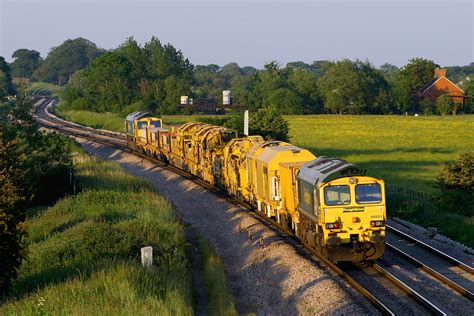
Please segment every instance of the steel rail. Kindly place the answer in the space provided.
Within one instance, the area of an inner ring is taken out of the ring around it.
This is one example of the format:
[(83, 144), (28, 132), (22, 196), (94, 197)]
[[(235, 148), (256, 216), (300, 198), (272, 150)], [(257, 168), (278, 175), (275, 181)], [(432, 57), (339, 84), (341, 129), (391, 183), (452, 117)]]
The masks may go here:
[[(58, 130), (66, 134), (90, 140), (134, 154), (151, 161), (158, 165), (182, 176), (185, 178), (194, 182), (201, 186), (226, 199), (245, 208), (250, 214), (255, 215), (262, 219), (267, 223), (277, 227), (289, 237), (296, 239), (296, 236), (287, 228), (275, 221), (269, 218), (260, 212), (254, 210), (253, 206), (225, 193), (201, 179), (185, 171), (139, 152), (132, 150), (123, 144), (107, 140), (101, 139), (89, 133), (84, 134), (85, 131), (75, 132), (53, 124), (47, 120), (55, 116), (49, 113), (50, 117), (46, 118), (37, 115), (41, 120), (39, 123), (49, 128)], [(386, 315), (395, 315), (395, 313), (367, 289), (348, 274), (321, 254), (298, 239), (305, 249), (322, 261), (332, 272), (343, 279), (355, 288), (361, 294), (365, 297), (382, 313)], [(435, 314), (440, 315), (447, 315), (429, 301), (385, 270), (375, 263), (374, 268), (389, 280), (394, 283), (418, 302)], [(67, 128), (71, 129), (77, 129), (82, 130), (81, 125)], [(117, 134), (109, 134), (108, 138), (118, 138)]]
[(459, 284), (443, 275), (434, 269), (428, 266), (412, 256), (406, 253), (400, 249), (393, 245), (388, 242), (385, 242), (386, 247), (395, 252), (400, 256), (404, 258), (410, 262), (414, 265), (427, 273), (439, 281), (447, 285), (462, 295), (473, 301), (474, 297), (473, 293)]
[(437, 256), (455, 265), (461, 269), (471, 274), (474, 274), (474, 268), (473, 268), (453, 257), (437, 249), (414, 237), (413, 237), (406, 233), (392, 226), (388, 225), (386, 227), (387, 230), (408, 240), (427, 250)]
[(383, 268), (379, 264), (375, 263), (372, 266), (375, 270), (383, 275), (393, 283), (405, 292), (416, 300), (425, 307), (431, 312), (436, 315), (446, 315), (446, 313), (439, 308), (424, 297), (405, 283)]

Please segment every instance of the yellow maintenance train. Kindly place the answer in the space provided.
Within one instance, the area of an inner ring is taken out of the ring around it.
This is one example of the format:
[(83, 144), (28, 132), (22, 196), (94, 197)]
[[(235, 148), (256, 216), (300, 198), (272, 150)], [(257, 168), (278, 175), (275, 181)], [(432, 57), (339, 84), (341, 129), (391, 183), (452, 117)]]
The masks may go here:
[(239, 136), (237, 132), (227, 128), (199, 122), (190, 122), (170, 130), (163, 127), (161, 119), (151, 116), (145, 112), (135, 112), (127, 116), (125, 123), (128, 146), (132, 149), (162, 160), (194, 175), (238, 198), (254, 206), (256, 210), (273, 219), (292, 230), (303, 243), (321, 253), (334, 262), (345, 261), (360, 262), (380, 258), (384, 252), (386, 212), (384, 184), (383, 180), (367, 176), (364, 169), (341, 159), (326, 157), (317, 157), (307, 150), (282, 141), (266, 141), (260, 136)]

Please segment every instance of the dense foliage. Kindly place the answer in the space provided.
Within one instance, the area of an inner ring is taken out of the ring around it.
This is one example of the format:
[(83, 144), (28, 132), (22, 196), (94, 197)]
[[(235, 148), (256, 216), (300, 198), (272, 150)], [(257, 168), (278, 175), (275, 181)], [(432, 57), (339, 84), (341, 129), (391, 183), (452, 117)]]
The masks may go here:
[(100, 49), (93, 43), (88, 40), (81, 38), (77, 38), (72, 40), (70, 38), (57, 47), (53, 47), (46, 58), (32, 75), (32, 80), (57, 84), (61, 85), (67, 83), (71, 75), (78, 70), (85, 68), (88, 65), (96, 58), (103, 54), (104, 50)]
[(437, 205), (439, 209), (452, 213), (456, 213), (467, 216), (474, 216), (474, 206), (472, 202), (474, 198), (474, 152), (467, 152), (459, 155), (458, 159), (451, 163), (446, 163), (443, 169), (438, 176), (436, 185), (440, 192), (436, 197)]
[[(170, 44), (164, 45), (154, 37), (141, 48), (134, 39), (130, 38), (118, 48), (105, 54), (94, 61), (90, 66), (74, 75), (64, 93), (64, 100), (69, 103), (73, 109), (88, 109), (100, 112), (110, 111), (118, 113), (123, 112), (131, 112), (141, 107), (164, 114), (176, 112), (180, 96), (190, 94), (193, 72), (193, 66), (183, 55)], [(142, 102), (134, 104), (137, 100)]]
[[(250, 135), (260, 135), (266, 139), (280, 140), (285, 141), (289, 141), (289, 127), (288, 122), (284, 119), (279, 111), (272, 107), (265, 107), (253, 112), (249, 112), (249, 131)], [(226, 117), (226, 119), (221, 122), (215, 122), (215, 124), (225, 126), (236, 130), (241, 134), (243, 133), (244, 121), (244, 116), (243, 112), (239, 111)], [(200, 121), (210, 121), (205, 119), (197, 119)]]
[[(311, 65), (301, 61), (289, 62), (284, 68), (274, 61), (259, 69), (250, 66), (240, 67), (236, 62), (221, 66), (214, 64), (193, 66), (180, 51), (169, 44), (164, 45), (155, 37), (141, 46), (131, 37), (116, 49), (105, 52), (88, 40), (81, 38), (66, 41), (52, 50), (43, 62), (37, 51), (24, 49), (17, 50), (12, 57), (17, 58), (11, 65), (15, 77), (27, 77), (34, 71), (31, 79), (58, 84), (68, 84), (63, 96), (68, 108), (77, 110), (108, 111), (124, 115), (136, 110), (148, 110), (162, 114), (190, 114), (197, 107), (180, 105), (180, 95), (186, 95), (194, 99), (194, 104), (222, 106), (222, 90), (231, 90), (233, 106), (239, 109), (247, 108), (255, 112), (264, 107), (272, 107), (282, 114), (313, 114), (326, 113), (349, 114), (444, 114), (435, 104), (423, 99), (421, 90), (433, 77), (434, 69), (439, 66), (432, 61), (416, 57), (400, 68), (387, 63), (377, 68), (367, 61), (345, 59), (340, 61), (315, 61)], [(467, 66), (446, 67), (449, 77), (463, 88), (467, 95), (474, 94), (474, 62)], [(469, 98), (464, 107), (456, 105), (450, 107), (450, 113), (471, 113), (473, 100)]]
[(2, 117), (0, 125), (0, 254), (0, 293), (6, 291), (9, 287), (11, 279), (15, 277), (17, 268), (24, 256), (22, 237), (25, 231), (22, 223), (25, 217), (24, 209), (35, 205), (48, 203), (65, 194), (69, 187), (69, 172), (71, 168), (71, 160), (67, 144), (65, 139), (55, 134), (44, 134), (38, 131), (38, 127), (31, 117), (31, 102), (21, 95), (16, 104), (11, 107), (7, 117)]
[(33, 50), (23, 49), (19, 49), (14, 52), (12, 56), (15, 60), (10, 64), (12, 77), (26, 78), (30, 78), (34, 72), (40, 65), (43, 60), (42, 59), (39, 52)]
[(4, 100), (6, 96), (13, 94), (14, 94), (15, 90), (13, 85), (12, 82), (11, 71), (9, 66), (6, 62), (4, 58), (0, 56), (0, 103)]

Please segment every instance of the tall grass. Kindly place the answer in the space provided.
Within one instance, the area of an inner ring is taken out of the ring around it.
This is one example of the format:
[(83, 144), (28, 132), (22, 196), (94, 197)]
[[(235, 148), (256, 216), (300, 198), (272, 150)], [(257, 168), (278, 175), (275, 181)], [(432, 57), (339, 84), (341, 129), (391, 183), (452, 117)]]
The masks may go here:
[(88, 126), (99, 129), (104, 129), (119, 132), (124, 132), (124, 117), (118, 114), (112, 113), (99, 113), (81, 110), (67, 110), (61, 105), (56, 108), (56, 113), (61, 117), (67, 120), (83, 125)]
[(206, 241), (201, 237), (197, 237), (197, 246), (200, 251), (202, 274), (205, 285), (207, 300), (207, 311), (209, 315), (238, 315), (235, 305), (235, 301), (230, 291), (223, 263)]
[[(183, 315), (192, 314), (192, 291), (188, 262), (185, 253), (184, 227), (176, 221), (174, 210), (164, 198), (156, 194), (147, 183), (124, 172), (117, 164), (79, 155), (77, 166), (78, 181), (82, 191), (75, 196), (65, 198), (52, 207), (32, 211), (27, 221), (29, 234), (28, 241), (28, 255), (20, 269), (19, 276), (9, 296), (5, 298), (0, 308), (0, 314), (13, 315), (19, 314), (76, 315), (135, 314)], [(140, 266), (140, 248), (144, 246), (152, 246), (154, 250), (154, 266), (148, 270)]]

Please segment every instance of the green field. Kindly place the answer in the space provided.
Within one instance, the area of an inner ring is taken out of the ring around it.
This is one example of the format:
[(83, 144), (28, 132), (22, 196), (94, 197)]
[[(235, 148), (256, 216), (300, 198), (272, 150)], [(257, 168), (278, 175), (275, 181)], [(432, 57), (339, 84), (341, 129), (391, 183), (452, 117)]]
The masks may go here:
[(474, 116), (470, 115), (441, 117), (437, 116), (422, 117), (388, 116), (358, 116), (317, 115), (313, 116), (289, 116), (291, 143), (309, 149), (318, 156), (327, 155), (342, 158), (367, 168), (368, 172), (384, 179), (388, 185), (398, 186), (432, 194), (436, 177), (444, 162), (455, 160), (460, 153), (474, 150)]

